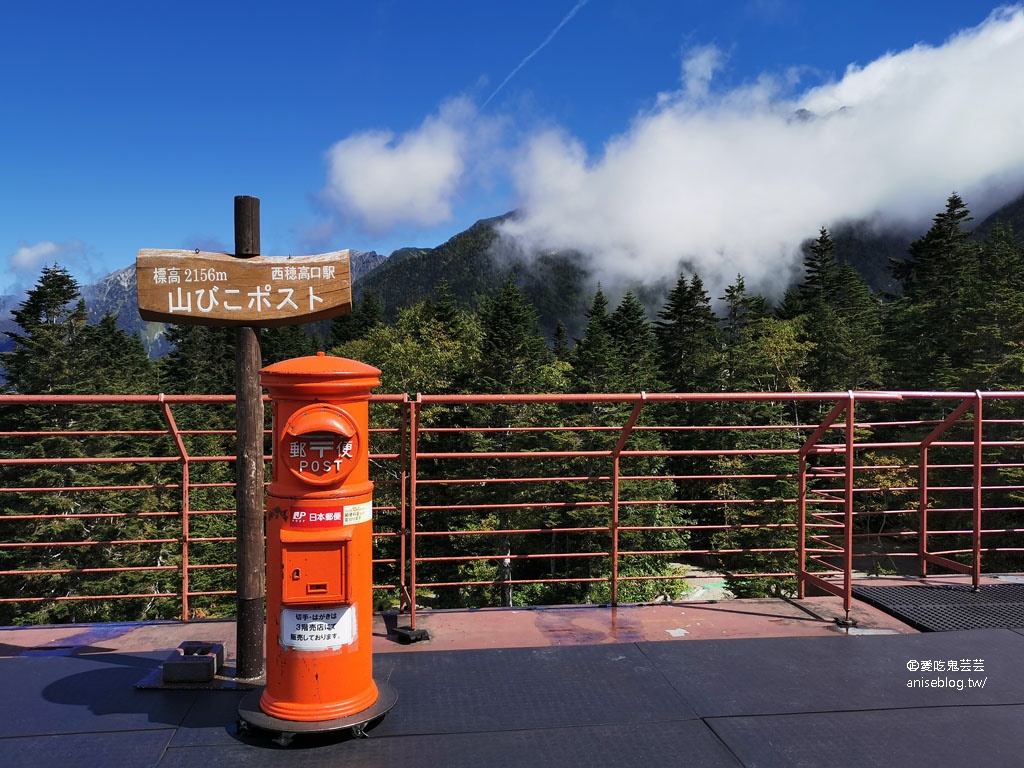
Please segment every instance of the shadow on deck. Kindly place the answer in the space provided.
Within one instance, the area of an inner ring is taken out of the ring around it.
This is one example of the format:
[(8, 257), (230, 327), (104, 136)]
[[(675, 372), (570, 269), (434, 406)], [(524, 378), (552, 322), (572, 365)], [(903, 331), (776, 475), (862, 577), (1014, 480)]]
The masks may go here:
[(184, 640), (224, 640), (233, 656), (233, 622), (156, 623), (0, 629), (0, 669), (6, 694), (0, 707), (0, 748), (5, 766), (241, 766), (528, 766), (547, 765), (850, 766), (920, 764), (1018, 765), (1024, 749), (1024, 630), (997, 628), (921, 633), (862, 602), (853, 607), (858, 626), (848, 632), (835, 625), (841, 608), (833, 597), (801, 600), (740, 600), (632, 606), (422, 612), (418, 624), (432, 635), (430, 641), (404, 646), (390, 639), (379, 616), (374, 628), (375, 674), (398, 690), (398, 705), (364, 738), (304, 736), (285, 749), (261, 736), (239, 735), (236, 714), (245, 690), (142, 690), (136, 687)]

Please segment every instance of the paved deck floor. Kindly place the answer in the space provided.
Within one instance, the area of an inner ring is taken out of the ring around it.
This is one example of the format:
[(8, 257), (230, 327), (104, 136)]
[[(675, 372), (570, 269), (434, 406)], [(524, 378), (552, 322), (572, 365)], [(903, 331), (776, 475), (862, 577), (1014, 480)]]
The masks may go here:
[(428, 642), (403, 646), (387, 636), (382, 620), (374, 627), (375, 674), (398, 691), (398, 705), (363, 739), (306, 735), (283, 748), (262, 734), (238, 734), (237, 711), (245, 690), (147, 690), (136, 688), (182, 640), (226, 640), (232, 656), (234, 625), (228, 622), (0, 629), (0, 676), (5, 694), (0, 704), (0, 764), (7, 766), (292, 766), (633, 766), (647, 764), (718, 766), (1020, 765), (1024, 747), (1024, 630), (1000, 628), (920, 634), (868, 606), (855, 604), (856, 630), (843, 632), (831, 620), (842, 613), (835, 597), (800, 601), (732, 601), (628, 607), (424, 612), (417, 623), (432, 634)]

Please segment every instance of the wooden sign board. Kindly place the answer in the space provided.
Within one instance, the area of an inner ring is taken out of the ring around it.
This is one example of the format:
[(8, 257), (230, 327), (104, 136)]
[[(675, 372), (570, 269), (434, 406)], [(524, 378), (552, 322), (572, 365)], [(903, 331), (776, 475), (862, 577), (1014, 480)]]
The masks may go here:
[(136, 263), (139, 313), (144, 320), (180, 324), (269, 327), (292, 325), (330, 318), (350, 312), (352, 307), (351, 290), (350, 251), (346, 250), (316, 255), (293, 257), (258, 256), (241, 258), (227, 254), (196, 251), (143, 249), (138, 252)]

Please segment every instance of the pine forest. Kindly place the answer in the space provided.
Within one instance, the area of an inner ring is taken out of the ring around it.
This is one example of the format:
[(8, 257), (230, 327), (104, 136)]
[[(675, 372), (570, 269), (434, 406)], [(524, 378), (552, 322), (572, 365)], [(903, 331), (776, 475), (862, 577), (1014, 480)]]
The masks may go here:
[[(872, 291), (857, 269), (838, 260), (831, 232), (808, 233), (801, 280), (775, 302), (748, 290), (741, 274), (718, 296), (710, 296), (699, 274), (682, 273), (657, 310), (633, 291), (613, 300), (601, 286), (592, 292), (582, 333), (574, 339), (562, 324), (545, 336), (539, 311), (513, 279), (468, 304), (456, 300), (449, 284), (402, 308), (388, 308), (372, 290), (363, 291), (352, 313), (322, 325), (262, 330), (263, 364), (322, 351), (371, 364), (382, 371), (381, 393), (467, 394), (693, 392), (1024, 391), (1024, 242), (1007, 226), (972, 234), (967, 204), (954, 193), (923, 235), (890, 268), (899, 290), (884, 296)], [(145, 512), (181, 509), (181, 495), (170, 486), (171, 469), (155, 463), (5, 464), (0, 507), (0, 542), (31, 543), (30, 547), (0, 548), (2, 595), (163, 594), (176, 573), (181, 520)], [(168, 326), (169, 354), (151, 361), (140, 340), (120, 329), (112, 316), (90, 324), (77, 282), (64, 268), (48, 266), (13, 314), (18, 327), (1, 358), (4, 395), (232, 394), (234, 390), (234, 330), (195, 326)], [(695, 547), (704, 551), (770, 548), (793, 541), (794, 531), (772, 525), (793, 518), (792, 505), (767, 505), (744, 526), (699, 530), (729, 514), (728, 507), (686, 505), (687, 498), (792, 498), (792, 458), (746, 453), (748, 431), (725, 429), (635, 433), (632, 449), (728, 448), (691, 475), (731, 473), (745, 478), (713, 489), (673, 484), (681, 457), (632, 457), (628, 474), (651, 478), (635, 497), (667, 499), (673, 503), (628, 505), (625, 523), (649, 528), (624, 535), (623, 546), (662, 552)], [(98, 409), (38, 402), (0, 409), (0, 458), (165, 455), (169, 438), (158, 413), (125, 406)], [(437, 566), (437, 580), (466, 581), (476, 586), (422, 595), (424, 602), (441, 607), (608, 602), (600, 568), (593, 560), (473, 559), (481, 544), (471, 535), (423, 543), (466, 558)], [(423, 504), (459, 507), (451, 526), (507, 531), (573, 528), (551, 547), (582, 552), (606, 546), (594, 532), (600, 495), (585, 481), (559, 484), (557, 512), (539, 503), (553, 489), (525, 483), (431, 485)], [(539, 433), (512, 429), (537, 423), (622, 426), (630, 404), (582, 405), (557, 401), (527, 410), (512, 402), (425, 411), (433, 443), (447, 450), (528, 451), (538, 449)], [(172, 597), (133, 600), (0, 602), (0, 625), (175, 618), (181, 603)], [(191, 549), (194, 563), (232, 562), (234, 526), (231, 462), (213, 462), (193, 468), (193, 508), (221, 511), (194, 521), (190, 533), (205, 540)], [(779, 402), (720, 401), (651, 407), (641, 417), (658, 423), (716, 425), (791, 423)], [(233, 411), (196, 403), (174, 414), (197, 452), (233, 456)], [(207, 595), (190, 606), (196, 619), (233, 615), (234, 573), (212, 568), (192, 576)], [(630, 581), (618, 600), (640, 602), (683, 594), (686, 582)], [(738, 597), (791, 593), (791, 580), (736, 579), (729, 586)], [(739, 573), (793, 566), (751, 553), (710, 565)], [(680, 566), (670, 555), (651, 554), (622, 566), (653, 578)], [(559, 474), (584, 478), (600, 471), (590, 456), (567, 459)], [(567, 432), (548, 436), (561, 451), (588, 451), (585, 433)], [(427, 462), (419, 472), (440, 481), (453, 476), (451, 464)], [(512, 555), (520, 545), (517, 533), (486, 544)], [(860, 406), (879, 419), (891, 405), (879, 402)], [(57, 549), (46, 544), (70, 539), (96, 545)], [(387, 426), (391, 411), (371, 410), (376, 426)], [(795, 444), (801, 436), (780, 429), (776, 441)], [(498, 506), (469, 520), (473, 503)], [(156, 540), (147, 546), (113, 546), (112, 541)], [(399, 450), (386, 434), (374, 451)], [(398, 605), (394, 594), (381, 594), (379, 608)], [(386, 561), (394, 540), (381, 540), (379, 556)], [(460, 431), (466, 425), (507, 427), (491, 431)], [(513, 561), (519, 587), (506, 587)], [(682, 521), (698, 526), (684, 533), (671, 528)], [(390, 491), (382, 486), (375, 501), (383, 506)], [(100, 489), (112, 486), (132, 486), (121, 494)], [(1006, 405), (1005, 420), (1024, 417)], [(46, 493), (18, 493), (18, 488), (46, 488)], [(823, 413), (797, 414), (809, 424)], [(394, 581), (384, 565), (378, 582)], [(934, 417), (923, 403), (917, 418)], [(382, 513), (377, 525), (396, 525)]]

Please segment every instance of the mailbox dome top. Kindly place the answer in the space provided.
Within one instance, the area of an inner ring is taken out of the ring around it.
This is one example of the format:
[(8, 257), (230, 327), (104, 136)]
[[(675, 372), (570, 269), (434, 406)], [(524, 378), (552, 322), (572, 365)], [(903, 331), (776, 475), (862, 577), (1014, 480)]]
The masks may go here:
[(289, 359), (273, 364), (262, 369), (260, 373), (328, 376), (346, 378), (353, 377), (365, 377), (369, 376), (378, 377), (381, 373), (379, 369), (359, 361), (327, 355), (323, 352), (319, 352), (315, 355)]

